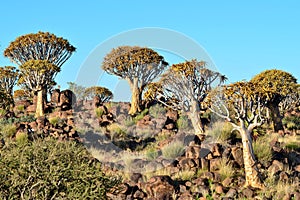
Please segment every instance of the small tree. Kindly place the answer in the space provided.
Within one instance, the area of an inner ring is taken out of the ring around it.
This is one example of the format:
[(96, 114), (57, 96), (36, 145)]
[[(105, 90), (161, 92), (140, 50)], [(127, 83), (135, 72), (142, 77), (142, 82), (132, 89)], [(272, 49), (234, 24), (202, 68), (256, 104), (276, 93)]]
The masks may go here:
[(30, 93), (28, 91), (21, 89), (17, 90), (15, 90), (14, 93), (13, 98), (16, 100), (27, 100), (31, 98)]
[(113, 50), (106, 55), (102, 64), (102, 69), (111, 74), (116, 75), (128, 81), (132, 94), (131, 106), (129, 114), (134, 114), (141, 111), (140, 107), (142, 95), (142, 93), (146, 85), (151, 82), (160, 74), (164, 71), (168, 64), (169, 63), (165, 62), (163, 57), (153, 50), (148, 48), (136, 47), (125, 46), (121, 46)]
[(30, 90), (37, 94), (37, 99), (36, 112), (35, 117), (43, 116), (44, 114), (44, 97), (43, 92), (47, 86), (48, 85), (53, 85), (54, 81), (54, 79), (57, 73), (60, 72), (60, 68), (57, 66), (51, 63), (46, 60), (30, 60), (20, 66), (20, 78), (18, 83), (22, 85), (28, 90)]
[(6, 93), (12, 97), (13, 95), (13, 88), (16, 84), (18, 77), (18, 70), (15, 69), (17, 68), (10, 66), (6, 66), (4, 67), (0, 67), (0, 86)]
[(282, 119), (279, 108), (279, 103), (290, 94), (295, 92), (297, 82), (296, 78), (289, 73), (279, 70), (273, 69), (264, 71), (252, 78), (251, 82), (256, 84), (262, 94), (266, 97), (267, 101), (267, 106), (270, 111), (271, 117), (273, 123), (274, 131), (283, 130)]
[(76, 99), (79, 100), (84, 100), (85, 98), (85, 92), (86, 88), (82, 86), (77, 84), (74, 82), (67, 82), (67, 83), (69, 86), (69, 90), (70, 90), (76, 95)]
[(199, 63), (196, 59), (182, 63), (172, 65), (162, 76), (162, 77), (158, 83), (153, 83), (148, 85), (148, 90), (145, 94), (145, 98), (156, 98), (158, 101), (174, 110), (181, 110), (184, 112), (186, 112), (191, 121), (196, 134), (203, 134), (204, 132), (200, 117), (200, 112), (201, 108), (200, 105), (206, 98), (208, 93), (211, 89), (214, 83), (221, 84), (226, 78), (219, 73), (211, 70), (205, 67), (205, 62), (201, 61)]
[(250, 186), (260, 188), (264, 187), (263, 186), (257, 166), (257, 163), (254, 155), (252, 143), (252, 133), (254, 128), (261, 126), (264, 121), (262, 113), (265, 108), (266, 102), (265, 98), (262, 97), (257, 86), (250, 82), (237, 82), (224, 87), (224, 89), (220, 92), (215, 92), (210, 94), (210, 110), (214, 113), (230, 122), (234, 128), (234, 129), (238, 131), (242, 137), (244, 165), (246, 178), (246, 186)]
[(86, 88), (84, 97), (85, 96), (88, 99), (94, 99), (92, 98), (97, 97), (100, 103), (102, 103), (102, 104), (109, 101), (113, 98), (113, 96), (112, 92), (108, 89), (104, 87), (97, 86), (93, 86), (93, 87)]

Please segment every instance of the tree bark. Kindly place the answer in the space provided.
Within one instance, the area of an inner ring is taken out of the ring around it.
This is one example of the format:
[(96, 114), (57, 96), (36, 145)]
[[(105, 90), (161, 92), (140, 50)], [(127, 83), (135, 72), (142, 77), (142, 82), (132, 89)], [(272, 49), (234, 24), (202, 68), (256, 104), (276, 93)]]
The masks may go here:
[(258, 169), (256, 161), (254, 155), (252, 143), (251, 133), (244, 127), (243, 126), (240, 130), (241, 138), (242, 136), (243, 152), (244, 165), (245, 171), (246, 181), (245, 186), (249, 186), (257, 188), (264, 188), (264, 186), (262, 182), (260, 173)]
[(279, 104), (271, 103), (267, 105), (270, 110), (270, 114), (272, 121), (273, 128), (275, 132), (277, 132), (281, 130), (284, 130), (282, 122), (282, 117), (281, 119), (280, 111), (278, 105)]
[(200, 135), (204, 133), (204, 131), (200, 116), (200, 108), (198, 102), (196, 100), (192, 100), (191, 103), (190, 110), (188, 114), (189, 117), (192, 123), (193, 127), (195, 131), (195, 135)]
[(44, 94), (43, 90), (39, 90), (37, 93), (36, 111), (35, 116), (36, 117), (44, 116)]
[(130, 84), (131, 90), (132, 91), (131, 106), (128, 114), (132, 115), (136, 114), (136, 113), (141, 111), (140, 106), (141, 96), (141, 92), (138, 86), (138, 79), (136, 78), (135, 77), (133, 83)]

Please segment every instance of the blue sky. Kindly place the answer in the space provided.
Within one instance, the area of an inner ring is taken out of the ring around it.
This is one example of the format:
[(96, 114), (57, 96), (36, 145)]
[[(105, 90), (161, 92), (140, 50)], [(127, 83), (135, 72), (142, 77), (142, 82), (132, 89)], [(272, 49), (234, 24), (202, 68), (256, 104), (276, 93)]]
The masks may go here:
[[(192, 39), (204, 48), (211, 58), (219, 71), (229, 77), (229, 83), (244, 79), (248, 80), (256, 74), (266, 69), (278, 68), (290, 72), (298, 79), (300, 79), (300, 21), (300, 3), (296, 0), (284, 1), (215, 1), (159, 1), (155, 0), (149, 1), (78, 1), (15, 1), (1, 1), (0, 12), (0, 53), (0, 66), (12, 65), (9, 60), (3, 57), (3, 52), (10, 42), (20, 35), (40, 31), (47, 31), (68, 39), (70, 43), (77, 47), (77, 51), (72, 56), (63, 66), (61, 73), (57, 77), (57, 82), (63, 88), (67, 87), (65, 82), (75, 81), (82, 65), (93, 50), (102, 43), (112, 37), (124, 32), (134, 29), (148, 27), (156, 27), (177, 31)], [(171, 55), (164, 55), (171, 63), (176, 61)], [(98, 63), (99, 69), (102, 63)]]

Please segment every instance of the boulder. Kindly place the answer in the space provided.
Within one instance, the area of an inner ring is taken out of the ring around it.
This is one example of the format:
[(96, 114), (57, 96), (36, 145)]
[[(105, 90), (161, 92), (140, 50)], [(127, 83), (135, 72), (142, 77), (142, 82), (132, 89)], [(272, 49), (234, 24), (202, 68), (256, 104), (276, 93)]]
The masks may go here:
[(235, 161), (239, 164), (240, 167), (242, 167), (244, 163), (243, 158), (243, 152), (242, 148), (238, 147), (233, 147), (231, 150), (231, 152)]
[(157, 199), (171, 200), (172, 199), (172, 195), (175, 191), (174, 185), (173, 184), (173, 180), (168, 176), (153, 176), (145, 185), (145, 190), (147, 194), (148, 197), (154, 197)]
[(61, 90), (59, 101), (59, 106), (60, 106), (62, 110), (67, 110), (71, 109), (73, 104), (75, 104), (76, 100), (76, 97), (74, 93), (70, 90), (63, 90), (62, 92)]

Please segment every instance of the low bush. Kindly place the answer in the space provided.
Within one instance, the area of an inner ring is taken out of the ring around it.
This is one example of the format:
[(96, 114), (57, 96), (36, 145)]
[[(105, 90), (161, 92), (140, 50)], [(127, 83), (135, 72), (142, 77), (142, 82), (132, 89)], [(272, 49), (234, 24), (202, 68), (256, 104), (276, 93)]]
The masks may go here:
[(107, 199), (106, 194), (109, 189), (119, 183), (120, 179), (116, 177), (108, 177), (102, 172), (100, 162), (93, 158), (91, 156), (83, 146), (72, 141), (66, 142), (59, 142), (53, 139), (48, 138), (44, 140), (38, 139), (33, 142), (29, 142), (21, 146), (14, 143), (11, 143), (0, 150), (0, 199)]
[(267, 135), (264, 136), (259, 138), (254, 141), (253, 142), (253, 147), (254, 153), (258, 160), (259, 161), (264, 164), (265, 164), (270, 161), (271, 161), (272, 157), (272, 147), (267, 143), (269, 142), (267, 137), (269, 136)]
[(176, 122), (177, 128), (183, 130), (185, 130), (189, 128), (189, 120), (187, 116), (185, 115), (181, 115), (177, 121)]
[(16, 133), (17, 129), (15, 125), (13, 124), (5, 124), (0, 128), (0, 132), (2, 136), (6, 138), (13, 137)]
[(207, 130), (207, 135), (211, 136), (215, 141), (219, 143), (223, 143), (225, 142), (232, 137), (234, 133), (232, 133), (232, 129), (233, 129), (232, 125), (230, 123), (221, 121), (218, 121), (214, 123), (211, 128)]
[(300, 130), (300, 117), (298, 116), (292, 116), (294, 115), (290, 116), (284, 117), (282, 121), (283, 125), (285, 125), (286, 128), (290, 130)]
[(159, 104), (155, 104), (157, 105), (152, 106), (149, 108), (149, 112), (150, 116), (155, 117), (153, 118), (157, 118), (164, 115), (166, 113), (166, 109), (161, 105)]

